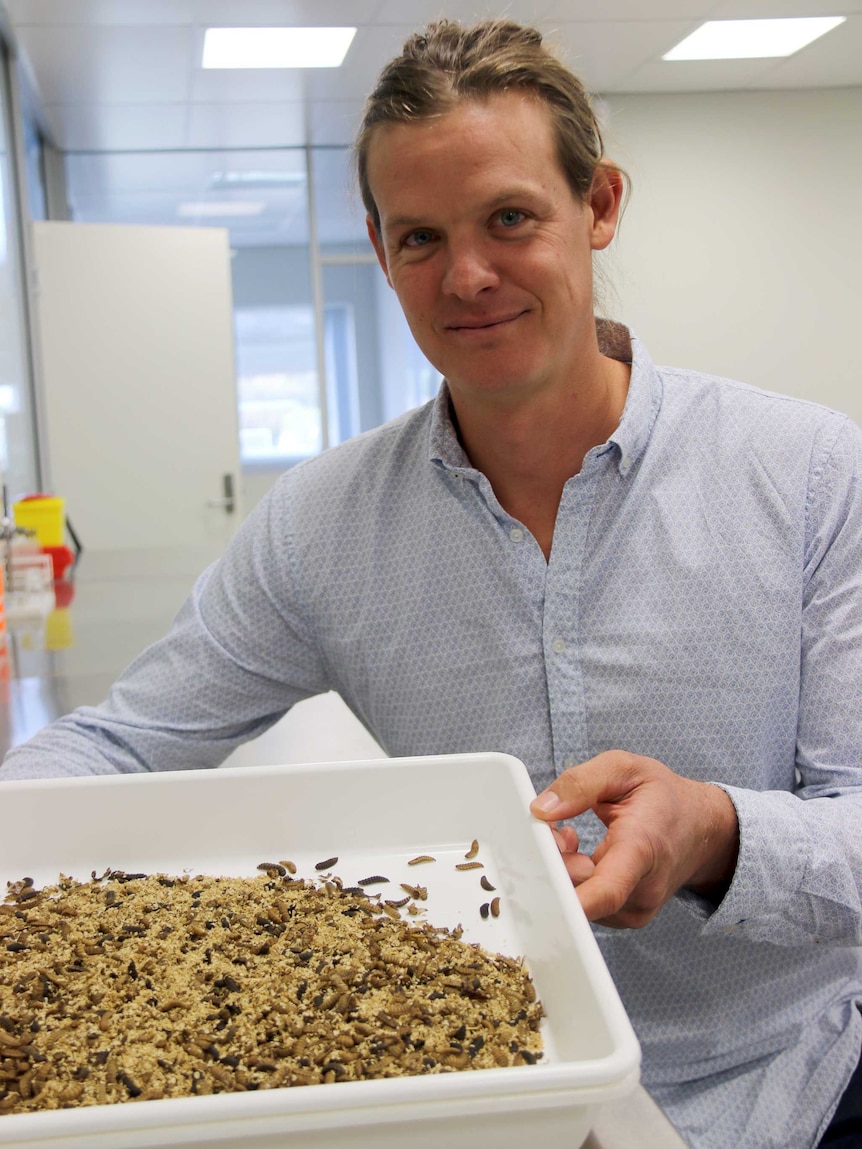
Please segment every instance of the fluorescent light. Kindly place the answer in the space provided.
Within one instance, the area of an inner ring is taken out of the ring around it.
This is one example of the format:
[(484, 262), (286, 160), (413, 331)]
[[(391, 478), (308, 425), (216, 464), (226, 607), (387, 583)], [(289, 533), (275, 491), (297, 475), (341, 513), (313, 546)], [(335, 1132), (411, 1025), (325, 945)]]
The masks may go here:
[(356, 32), (356, 27), (254, 27), (250, 28), (237, 27), (233, 28), (208, 28), (205, 34), (202, 67), (209, 68), (289, 68), (336, 67), (341, 65)]
[(264, 202), (244, 201), (202, 201), (181, 203), (177, 209), (177, 214), (182, 217), (245, 217), (261, 214), (266, 206)]
[(791, 55), (846, 20), (844, 16), (830, 17), (733, 20), (708, 21), (661, 58), (669, 61), (715, 59), (782, 57)]

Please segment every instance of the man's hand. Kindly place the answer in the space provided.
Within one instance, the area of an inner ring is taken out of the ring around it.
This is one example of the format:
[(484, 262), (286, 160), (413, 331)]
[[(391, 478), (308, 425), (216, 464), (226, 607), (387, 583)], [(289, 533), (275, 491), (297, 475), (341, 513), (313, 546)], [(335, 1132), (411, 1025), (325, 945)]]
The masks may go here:
[(592, 809), (609, 830), (590, 858), (578, 852), (578, 837), (572, 826), (551, 827), (587, 917), (610, 927), (639, 927), (648, 923), (671, 896), (684, 886), (716, 901), (723, 896), (732, 879), (738, 852), (738, 824), (734, 807), (726, 792), (714, 785), (681, 777), (657, 760), (620, 751), (609, 751), (564, 772), (530, 806), (535, 817), (548, 822), (571, 818)]

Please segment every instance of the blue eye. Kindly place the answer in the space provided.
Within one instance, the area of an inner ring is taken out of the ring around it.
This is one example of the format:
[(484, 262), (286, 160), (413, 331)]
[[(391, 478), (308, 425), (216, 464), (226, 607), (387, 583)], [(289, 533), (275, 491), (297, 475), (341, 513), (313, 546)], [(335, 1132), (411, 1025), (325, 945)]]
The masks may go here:
[(499, 213), (498, 219), (503, 226), (507, 228), (513, 227), (520, 223), (525, 218), (524, 213), (517, 209), (505, 209)]
[(428, 230), (422, 229), (409, 234), (404, 241), (405, 246), (412, 247), (424, 247), (432, 240), (433, 234)]

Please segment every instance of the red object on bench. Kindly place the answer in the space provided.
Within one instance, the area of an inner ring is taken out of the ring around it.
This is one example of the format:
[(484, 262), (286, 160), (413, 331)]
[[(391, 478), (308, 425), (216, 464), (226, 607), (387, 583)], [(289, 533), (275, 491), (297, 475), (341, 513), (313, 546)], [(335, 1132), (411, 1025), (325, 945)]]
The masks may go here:
[(42, 552), (51, 556), (53, 564), (54, 577), (55, 581), (61, 579), (70, 565), (74, 562), (75, 557), (72, 549), (64, 545), (62, 546), (43, 546), (40, 548)]

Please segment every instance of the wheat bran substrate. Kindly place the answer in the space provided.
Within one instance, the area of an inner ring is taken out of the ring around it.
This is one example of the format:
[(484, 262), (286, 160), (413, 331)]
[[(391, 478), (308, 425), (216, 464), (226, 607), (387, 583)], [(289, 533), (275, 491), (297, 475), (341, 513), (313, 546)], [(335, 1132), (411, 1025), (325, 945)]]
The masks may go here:
[(62, 876), (57, 884), (36, 890), (28, 878), (11, 884), (6, 902), (0, 906), (0, 1114), (235, 1091), (533, 1064), (541, 1057), (541, 1005), (522, 962), (461, 941), (461, 931), (402, 921), (397, 912), (363, 893), (342, 890), (337, 879), (320, 884), (291, 878), (281, 867), (252, 878), (145, 876), (109, 871), (84, 883)]

